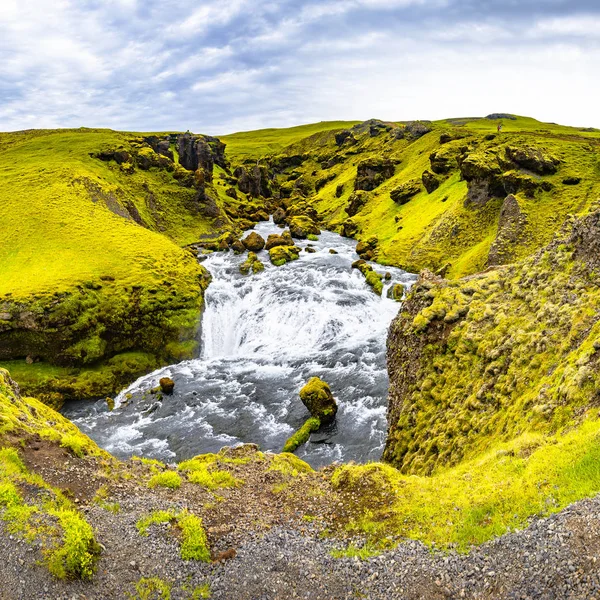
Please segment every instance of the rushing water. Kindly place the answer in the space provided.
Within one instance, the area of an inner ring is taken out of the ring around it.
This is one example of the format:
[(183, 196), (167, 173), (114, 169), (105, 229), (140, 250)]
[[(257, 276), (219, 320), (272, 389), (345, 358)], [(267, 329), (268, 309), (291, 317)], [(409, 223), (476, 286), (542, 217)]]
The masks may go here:
[[(206, 295), (206, 305), (202, 321), (202, 357), (170, 366), (141, 378), (117, 397), (115, 411), (109, 412), (104, 401), (68, 404), (63, 412), (98, 444), (119, 457), (138, 455), (169, 461), (186, 459), (197, 454), (216, 451), (226, 445), (255, 442), (265, 450), (281, 451), (286, 439), (309, 417), (297, 393), (309, 378), (316, 375), (328, 382), (340, 407), (334, 424), (312, 436), (309, 442), (296, 453), (316, 467), (337, 460), (367, 461), (380, 458), (386, 434), (386, 400), (388, 383), (385, 360), (385, 346), (388, 326), (400, 307), (397, 302), (375, 295), (351, 263), (358, 258), (354, 251), (355, 242), (325, 231), (316, 242), (299, 242), (300, 247), (313, 246), (316, 253), (302, 252), (300, 259), (280, 267), (271, 266), (266, 250), (258, 254), (266, 268), (261, 274), (244, 276), (238, 270), (246, 256), (235, 256), (232, 252), (211, 254), (204, 263), (214, 277)], [(165, 375), (175, 380), (175, 392), (160, 402), (151, 391)], [(398, 269), (375, 266), (381, 272), (390, 271), (393, 281), (410, 285), (416, 277)], [(271, 223), (260, 223), (255, 230), (263, 236), (282, 231)]]

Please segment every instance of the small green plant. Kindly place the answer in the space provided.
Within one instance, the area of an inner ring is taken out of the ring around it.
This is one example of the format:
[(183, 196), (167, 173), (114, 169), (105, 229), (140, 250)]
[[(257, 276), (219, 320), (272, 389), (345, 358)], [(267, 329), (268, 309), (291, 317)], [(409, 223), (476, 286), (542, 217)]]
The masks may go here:
[(180, 535), (180, 553), (183, 560), (197, 560), (205, 562), (210, 562), (210, 551), (206, 535), (200, 518), (185, 510), (180, 512), (159, 510), (151, 513), (137, 522), (136, 527), (141, 535), (147, 536), (149, 528), (153, 525), (166, 523), (177, 528)]
[(153, 577), (151, 578), (142, 578), (136, 583), (135, 588), (136, 592), (135, 595), (129, 594), (131, 600), (171, 600), (171, 584), (170, 584), (158, 577)]
[(148, 483), (148, 487), (152, 488), (159, 487), (164, 487), (170, 489), (176, 489), (180, 488), (182, 481), (180, 476), (176, 472), (172, 471), (166, 471), (161, 473), (157, 473), (151, 477)]

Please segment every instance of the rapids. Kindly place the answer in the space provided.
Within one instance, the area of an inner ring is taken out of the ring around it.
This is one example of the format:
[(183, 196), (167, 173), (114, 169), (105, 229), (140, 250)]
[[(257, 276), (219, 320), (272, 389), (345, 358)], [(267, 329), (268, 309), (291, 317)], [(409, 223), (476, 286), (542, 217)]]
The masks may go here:
[[(286, 440), (309, 416), (297, 393), (312, 375), (327, 381), (340, 406), (335, 423), (311, 436), (309, 443), (297, 450), (297, 455), (316, 467), (336, 461), (364, 461), (380, 459), (386, 436), (386, 401), (388, 381), (385, 358), (387, 328), (401, 305), (389, 299), (377, 297), (351, 263), (358, 258), (354, 251), (355, 241), (324, 231), (317, 242), (298, 242), (299, 247), (314, 246), (315, 253), (302, 252), (300, 259), (280, 267), (271, 266), (266, 250), (258, 253), (266, 269), (257, 275), (242, 276), (238, 267), (246, 258), (232, 253), (211, 253), (203, 264), (214, 276), (206, 294), (201, 327), (201, 357), (171, 366), (142, 377), (116, 397), (115, 410), (109, 413), (105, 401), (69, 403), (62, 412), (105, 449), (122, 458), (138, 455), (172, 462), (240, 443), (257, 443), (263, 450), (280, 451)], [(157, 386), (160, 377), (169, 376), (175, 381), (174, 393), (160, 401), (149, 391)], [(392, 273), (391, 283), (413, 284), (415, 276), (398, 269), (374, 265), (377, 271)], [(259, 223), (254, 230), (263, 236), (282, 231), (272, 223)]]

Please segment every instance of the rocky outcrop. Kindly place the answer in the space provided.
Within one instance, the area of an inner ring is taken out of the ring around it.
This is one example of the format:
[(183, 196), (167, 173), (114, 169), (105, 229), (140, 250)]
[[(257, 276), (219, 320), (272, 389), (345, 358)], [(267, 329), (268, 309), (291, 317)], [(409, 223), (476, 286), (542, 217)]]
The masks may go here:
[(378, 244), (378, 239), (374, 236), (358, 243), (356, 247), (356, 252), (362, 259), (367, 260), (372, 260), (375, 258)]
[(548, 175), (556, 173), (560, 164), (560, 160), (551, 154), (539, 148), (527, 146), (518, 147), (512, 146), (506, 146), (506, 155), (508, 159), (515, 163), (520, 167), (524, 168), (540, 175)]
[(361, 161), (357, 167), (357, 175), (354, 188), (358, 190), (370, 191), (375, 189), (385, 181), (393, 176), (395, 172), (395, 167), (393, 162), (388, 159), (373, 158)]
[(335, 142), (337, 146), (341, 146), (345, 144), (348, 145), (352, 145), (356, 143), (356, 139), (350, 130), (343, 130), (335, 135)]
[(390, 193), (391, 199), (396, 203), (402, 205), (407, 203), (410, 199), (421, 191), (421, 182), (415, 179), (408, 181), (393, 189)]
[(184, 168), (190, 171), (203, 170), (207, 181), (212, 181), (213, 171), (215, 163), (224, 169), (228, 170), (229, 166), (225, 154), (225, 149), (226, 145), (216, 138), (210, 136), (187, 134), (178, 135), (177, 140), (179, 159), (179, 164)]
[(510, 263), (514, 260), (516, 245), (523, 241), (526, 231), (527, 222), (528, 222), (526, 214), (521, 210), (518, 200), (514, 195), (510, 194), (504, 200), (500, 213), (497, 235), (490, 249), (488, 260), (488, 265), (493, 266)]
[(354, 191), (350, 196), (348, 200), (348, 204), (345, 210), (349, 217), (355, 216), (362, 208), (367, 202), (369, 197), (368, 193), (363, 191)]
[(359, 225), (350, 218), (345, 220), (342, 224), (340, 232), (341, 235), (348, 238), (354, 238), (360, 231)]
[(436, 190), (442, 183), (442, 178), (436, 175), (427, 169), (422, 175), (422, 181), (423, 185), (429, 194)]
[(262, 197), (267, 198), (272, 198), (271, 184), (269, 171), (266, 166), (256, 165), (249, 167), (242, 166), (235, 168), (234, 175), (238, 180), (238, 188), (243, 192), (254, 198)]

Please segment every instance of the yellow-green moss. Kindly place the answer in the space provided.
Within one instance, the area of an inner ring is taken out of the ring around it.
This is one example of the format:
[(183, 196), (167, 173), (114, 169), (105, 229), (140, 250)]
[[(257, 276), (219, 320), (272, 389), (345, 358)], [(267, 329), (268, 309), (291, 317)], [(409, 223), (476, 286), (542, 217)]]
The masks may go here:
[(162, 487), (170, 489), (178, 489), (181, 485), (182, 480), (180, 476), (176, 472), (172, 471), (164, 471), (166, 472), (157, 473), (153, 475), (150, 479), (148, 483), (148, 487), (153, 488), (158, 487)]

